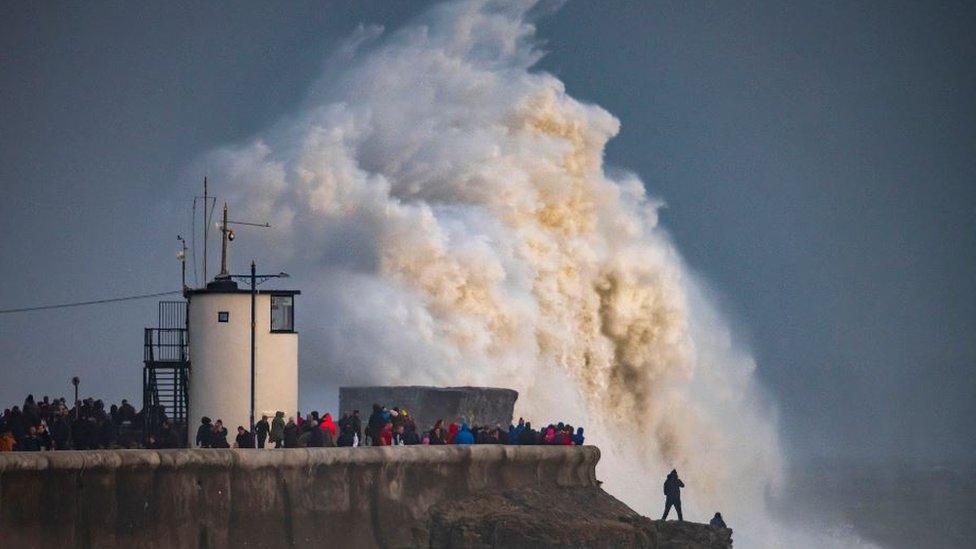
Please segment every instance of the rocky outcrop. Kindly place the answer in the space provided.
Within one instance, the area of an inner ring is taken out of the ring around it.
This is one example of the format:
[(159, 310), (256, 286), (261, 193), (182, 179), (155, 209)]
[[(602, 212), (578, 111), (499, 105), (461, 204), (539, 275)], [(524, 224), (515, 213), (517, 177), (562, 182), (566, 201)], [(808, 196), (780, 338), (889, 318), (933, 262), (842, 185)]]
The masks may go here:
[(440, 549), (461, 547), (475, 549), (518, 547), (548, 548), (583, 547), (628, 547), (654, 549), (727, 549), (732, 546), (731, 531), (697, 523), (652, 521), (640, 515), (598, 487), (575, 488), (522, 488), (478, 495), (439, 504), (431, 509), (429, 524), (429, 547)]
[(269, 547), (552, 547), (556, 546), (721, 547), (722, 532), (698, 525), (650, 522), (601, 490), (594, 473), (600, 450), (594, 447), (485, 446), (434, 446), (260, 450), (108, 450), (0, 454), (0, 547), (199, 548)]
[(519, 393), (511, 389), (480, 387), (379, 386), (341, 387), (339, 393), (340, 409), (343, 413), (358, 409), (365, 423), (374, 403), (409, 410), (419, 428), (428, 429), (440, 418), (447, 423), (451, 422), (507, 426), (512, 422), (514, 405)]

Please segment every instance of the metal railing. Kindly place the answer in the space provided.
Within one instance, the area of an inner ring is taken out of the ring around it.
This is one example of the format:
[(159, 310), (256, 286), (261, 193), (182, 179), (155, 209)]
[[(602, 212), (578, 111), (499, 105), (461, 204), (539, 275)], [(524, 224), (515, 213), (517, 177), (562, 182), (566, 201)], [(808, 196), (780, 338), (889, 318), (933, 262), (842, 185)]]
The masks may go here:
[(144, 337), (144, 361), (149, 363), (164, 362), (185, 362), (189, 360), (188, 341), (187, 329), (183, 328), (145, 328)]

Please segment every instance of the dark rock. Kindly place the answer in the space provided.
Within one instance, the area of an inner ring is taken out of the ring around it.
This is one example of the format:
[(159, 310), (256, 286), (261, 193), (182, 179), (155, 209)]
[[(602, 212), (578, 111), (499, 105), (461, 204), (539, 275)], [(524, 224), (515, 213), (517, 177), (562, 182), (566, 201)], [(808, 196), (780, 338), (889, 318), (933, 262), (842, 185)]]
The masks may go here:
[(431, 509), (428, 523), (430, 548), (467, 548), (524, 547), (528, 548), (599, 547), (633, 547), (655, 549), (727, 549), (732, 547), (731, 529), (720, 529), (697, 523), (653, 521), (638, 514), (618, 500), (596, 487), (539, 488), (528, 487), (481, 494), (437, 505)]

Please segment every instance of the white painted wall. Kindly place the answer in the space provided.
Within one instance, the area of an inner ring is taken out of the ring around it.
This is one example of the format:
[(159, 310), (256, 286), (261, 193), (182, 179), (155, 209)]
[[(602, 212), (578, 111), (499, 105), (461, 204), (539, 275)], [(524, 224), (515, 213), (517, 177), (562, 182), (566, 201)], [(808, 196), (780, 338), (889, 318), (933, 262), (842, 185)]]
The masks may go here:
[[(228, 430), (228, 440), (232, 445), (238, 424), (248, 428), (250, 400), (250, 295), (246, 293), (202, 293), (190, 295), (188, 308), (191, 369), (189, 388), (189, 445), (193, 445), (201, 417), (207, 416), (214, 420), (221, 419)], [(258, 294), (256, 301), (256, 375), (255, 422), (266, 412), (272, 419), (275, 411), (280, 410), (293, 417), (298, 407), (298, 333), (272, 333), (270, 329), (270, 294)], [(229, 323), (218, 323), (219, 311), (229, 312)]]

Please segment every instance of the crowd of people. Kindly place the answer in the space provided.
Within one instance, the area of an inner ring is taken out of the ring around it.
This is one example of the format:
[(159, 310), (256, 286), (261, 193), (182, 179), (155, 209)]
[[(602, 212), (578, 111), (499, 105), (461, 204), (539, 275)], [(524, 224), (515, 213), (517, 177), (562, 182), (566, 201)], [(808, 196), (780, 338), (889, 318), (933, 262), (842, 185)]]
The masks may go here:
[(33, 395), (28, 395), (22, 405), (5, 409), (0, 417), (0, 451), (23, 451), (122, 448), (140, 447), (145, 445), (144, 429), (147, 424), (155, 427), (149, 441), (156, 447), (178, 447), (180, 439), (162, 409), (157, 407), (137, 411), (125, 398), (119, 405), (112, 404), (107, 410), (103, 401), (90, 398), (82, 400), (69, 407), (65, 398), (50, 399), (47, 395), (36, 401)]
[[(272, 418), (266, 415), (256, 422), (253, 433), (243, 426), (238, 426), (233, 438), (221, 419), (202, 418), (196, 432), (195, 446), (209, 448), (262, 448), (331, 447), (470, 444), (545, 445), (582, 445), (585, 439), (583, 429), (562, 423), (550, 424), (538, 430), (522, 419), (512, 425), (476, 425), (438, 420), (429, 428), (421, 429), (407, 410), (375, 404), (365, 422), (357, 409), (346, 413), (336, 421), (331, 414), (314, 411), (304, 416), (300, 412), (288, 418), (280, 411)], [(102, 400), (87, 398), (70, 407), (65, 398), (35, 400), (34, 395), (28, 395), (22, 405), (5, 409), (0, 417), (0, 451), (26, 451), (125, 448), (181, 448), (185, 435), (178, 430), (160, 407), (149, 407), (138, 411), (125, 399), (106, 408)]]
[(534, 429), (531, 424), (520, 418), (517, 424), (502, 426), (475, 425), (453, 422), (446, 425), (443, 420), (437, 420), (429, 430), (419, 428), (408, 410), (397, 407), (390, 408), (374, 403), (372, 411), (364, 424), (358, 410), (347, 412), (336, 422), (330, 413), (312, 412), (303, 417), (300, 412), (286, 419), (284, 412), (278, 411), (272, 419), (266, 414), (256, 423), (253, 434), (243, 426), (238, 426), (233, 444), (228, 439), (228, 431), (221, 419), (201, 418), (194, 443), (197, 447), (218, 448), (265, 448), (332, 447), (470, 444), (541, 445), (582, 445), (585, 441), (584, 430), (564, 423), (550, 424), (539, 430)]

